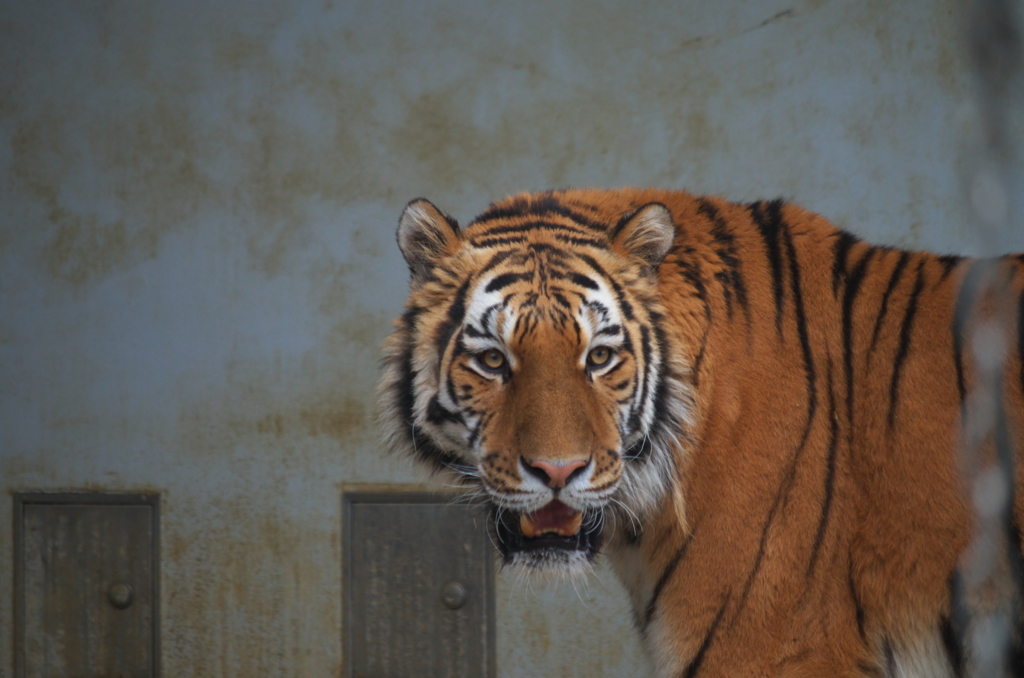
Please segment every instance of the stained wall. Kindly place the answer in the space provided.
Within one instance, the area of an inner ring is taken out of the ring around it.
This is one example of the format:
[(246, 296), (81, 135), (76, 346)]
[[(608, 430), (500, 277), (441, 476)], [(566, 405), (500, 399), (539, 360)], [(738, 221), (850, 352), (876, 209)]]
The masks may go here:
[[(977, 128), (959, 6), (949, 1), (772, 0), (699, 2), (537, 2), (260, 0), (204, 2), (0, 1), (0, 488), (6, 491), (51, 490), (153, 491), (162, 494), (162, 662), (165, 676), (331, 676), (340, 674), (340, 488), (350, 483), (423, 482), (410, 462), (381, 456), (370, 419), (379, 345), (404, 298), (407, 275), (392, 234), (403, 204), (422, 194), (463, 221), (507, 193), (561, 186), (661, 185), (748, 199), (783, 196), (826, 214), (841, 226), (880, 243), (974, 253), (987, 247), (964, 208)], [(627, 676), (647, 673), (620, 592), (607, 568), (586, 585), (552, 588), (499, 576), (498, 668), (501, 676)], [(0, 500), (0, 675), (12, 673), (11, 507)], [(1000, 246), (1024, 251), (1024, 234), (1004, 229)]]

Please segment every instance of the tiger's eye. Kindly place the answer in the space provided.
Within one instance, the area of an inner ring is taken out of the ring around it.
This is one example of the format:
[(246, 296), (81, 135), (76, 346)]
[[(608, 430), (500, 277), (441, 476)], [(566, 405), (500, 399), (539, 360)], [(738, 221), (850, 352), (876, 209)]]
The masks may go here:
[(602, 366), (608, 362), (611, 356), (611, 350), (606, 347), (596, 347), (589, 352), (588, 361), (591, 366), (599, 367)]
[(487, 351), (482, 354), (480, 359), (482, 363), (487, 369), (495, 371), (502, 369), (505, 364), (505, 356), (500, 351), (492, 349)]

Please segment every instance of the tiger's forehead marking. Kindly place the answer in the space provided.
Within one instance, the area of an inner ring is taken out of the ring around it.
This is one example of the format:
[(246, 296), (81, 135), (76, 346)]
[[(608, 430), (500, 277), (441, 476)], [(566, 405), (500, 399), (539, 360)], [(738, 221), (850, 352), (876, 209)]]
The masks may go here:
[(481, 349), (499, 343), (508, 346), (529, 336), (537, 326), (544, 324), (554, 325), (574, 336), (577, 344), (588, 345), (598, 333), (613, 334), (608, 328), (618, 328), (622, 322), (614, 292), (600, 274), (573, 252), (546, 247), (531, 247), (497, 252), (481, 270), (469, 296), (466, 317), (467, 333), (472, 340), (465, 343), (471, 348)]
[(585, 204), (571, 205), (551, 194), (543, 194), (532, 196), (520, 196), (501, 204), (493, 205), (467, 227), (468, 242), (474, 247), (510, 246), (535, 244), (540, 240), (559, 248), (584, 246), (604, 250), (608, 247), (606, 234), (609, 225), (596, 220), (590, 215), (596, 212), (595, 206)]

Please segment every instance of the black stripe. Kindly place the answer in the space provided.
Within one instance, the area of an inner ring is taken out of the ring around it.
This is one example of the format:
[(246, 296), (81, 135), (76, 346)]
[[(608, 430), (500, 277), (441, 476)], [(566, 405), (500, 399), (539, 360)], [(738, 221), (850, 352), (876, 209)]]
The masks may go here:
[[(547, 311), (548, 320), (556, 326), (559, 330), (564, 332), (566, 326), (571, 319), (569, 315), (560, 309), (550, 308)], [(577, 329), (576, 336), (577, 345), (580, 341), (580, 336)], [(572, 322), (575, 323), (574, 319)]]
[(650, 382), (652, 375), (650, 329), (645, 325), (640, 325), (642, 358), (644, 362), (642, 377), (642, 389), (638, 397), (635, 397), (631, 408), (631, 413), (628, 425), (630, 431), (638, 431), (641, 423), (640, 418), (647, 400), (647, 396), (650, 390)]
[(471, 324), (466, 324), (463, 328), (464, 335), (474, 338), (485, 338), (496, 339), (486, 327), (482, 332), (478, 330)]
[(555, 247), (547, 243), (530, 243), (527, 249), (533, 254), (543, 252), (550, 255), (551, 259), (561, 262), (572, 256), (570, 255), (572, 254), (560, 248)]
[(800, 446), (803, 447), (809, 434), (815, 416), (817, 405), (816, 372), (810, 344), (803, 302), (801, 283), (801, 267), (796, 256), (796, 252), (788, 226), (782, 222), (782, 231), (790, 264), (791, 278), (791, 290), (794, 300), (797, 327), (802, 349), (808, 393), (808, 408), (807, 421)]
[(729, 231), (727, 222), (721, 215), (719, 210), (707, 199), (701, 198), (698, 202), (698, 212), (706, 217), (712, 224), (710, 232), (714, 249), (721, 262), (725, 265), (726, 269), (715, 274), (715, 278), (722, 283), (727, 305), (727, 313), (731, 319), (732, 313), (732, 299), (734, 295), (742, 310), (749, 315), (749, 310), (747, 290), (741, 269), (741, 258), (739, 254), (735, 235)]
[[(694, 387), (699, 385), (699, 375), (703, 359), (707, 348), (710, 331), (710, 327), (706, 327), (701, 337), (699, 349), (694, 361), (692, 378)], [(711, 315), (709, 311), (707, 315)]]
[(585, 254), (579, 254), (579, 258), (590, 267), (603, 279), (611, 285), (616, 295), (616, 299), (626, 320), (634, 320), (635, 316), (631, 304), (625, 299), (625, 295), (623, 289), (614, 278), (610, 277), (595, 259)]
[(523, 196), (518, 196), (502, 206), (493, 203), (481, 214), (472, 221), (470, 226), (487, 221), (498, 219), (506, 219), (523, 216), (528, 214), (530, 203), (527, 197)]
[(596, 240), (585, 238), (566, 236), (559, 233), (555, 233), (554, 236), (556, 240), (577, 246), (586, 246), (601, 249), (607, 249), (606, 243)]
[(507, 307), (514, 295), (509, 294), (505, 296), (500, 303), (494, 304), (487, 308), (479, 319), (479, 321), (485, 332), (490, 335), (490, 327), (492, 324), (493, 317), (501, 310)]
[(426, 415), (428, 421), (436, 425), (448, 422), (466, 424), (463, 416), (458, 412), (453, 412), (447, 409), (439, 403), (439, 398), (436, 394), (429, 402)]
[(607, 227), (604, 223), (597, 222), (565, 205), (558, 200), (554, 193), (548, 192), (543, 194), (514, 199), (511, 203), (499, 207), (493, 204), (473, 221), (471, 225), (499, 219), (505, 219), (529, 216), (542, 216), (552, 213), (565, 217), (591, 229), (603, 232)]
[(650, 599), (645, 609), (645, 613), (642, 621), (641, 632), (645, 632), (653, 618), (656, 611), (658, 600), (664, 588), (688, 550), (689, 545), (692, 540), (694, 532), (690, 533), (663, 570), (654, 588)]
[(415, 403), (414, 386), (416, 372), (413, 367), (413, 347), (418, 317), (425, 309), (413, 307), (406, 310), (402, 316), (403, 328), (406, 332), (407, 340), (400, 366), (400, 375), (397, 386), (398, 392), (396, 400), (404, 422), (408, 425), (408, 439), (412, 444), (415, 455), (438, 470), (452, 469), (468, 479), (465, 473), (459, 470), (459, 458), (452, 453), (442, 450), (414, 422), (414, 407)]
[(888, 415), (888, 425), (890, 430), (894, 427), (899, 385), (903, 364), (909, 350), (913, 323), (917, 308), (918, 297), (923, 287), (924, 282), (923, 275), (923, 261), (917, 266), (917, 279), (908, 303), (900, 333), (900, 339), (895, 359), (890, 390), (890, 403)]
[(938, 261), (943, 268), (943, 271), (937, 284), (941, 284), (959, 264), (964, 258), (960, 256), (952, 255), (944, 255), (938, 257)]
[(400, 375), (396, 386), (398, 393), (396, 401), (404, 423), (411, 425), (415, 419), (413, 414), (415, 401), (414, 390), (414, 384), (416, 373), (413, 367), (413, 348), (417, 319), (422, 310), (418, 308), (410, 308), (403, 313), (402, 320), (406, 336), (406, 341), (400, 367)]
[(966, 388), (963, 366), (963, 344), (966, 325), (976, 297), (979, 291), (978, 287), (987, 266), (980, 260), (972, 261), (959, 290), (955, 307), (952, 326), (953, 344), (953, 355), (959, 396), (962, 408), (965, 402)]
[(903, 251), (900, 256), (892, 272), (882, 299), (879, 313), (876, 319), (869, 349), (869, 356), (874, 353), (881, 326), (886, 315), (891, 294), (899, 283), (903, 272), (909, 260), (910, 256), (909, 252)]
[[(621, 350), (625, 353), (633, 356), (634, 362), (636, 359), (634, 353), (634, 347), (632, 339), (629, 332), (624, 332), (622, 336), (622, 345)], [(635, 379), (638, 375), (634, 375)]]
[(551, 296), (554, 301), (560, 306), (567, 310), (572, 311), (573, 307), (565, 297), (559, 292), (553, 291)]
[(844, 231), (840, 231), (833, 246), (834, 260), (832, 273), (833, 275), (833, 295), (837, 296), (839, 287), (846, 275), (846, 264), (849, 251), (852, 246), (859, 241), (856, 237), (849, 233)]
[(788, 467), (770, 508), (760, 537), (758, 551), (738, 602), (736, 612), (736, 619), (745, 607), (746, 602), (754, 581), (760, 570), (766, 551), (767, 540), (769, 531), (785, 499), (787, 499), (795, 478), (795, 471), (803, 452), (806, 439), (806, 429), (805, 435)]
[(855, 616), (859, 634), (863, 642), (867, 640), (867, 635), (865, 629), (865, 612), (857, 592), (854, 578), (852, 556), (851, 554), (848, 569), (848, 584), (850, 593), (855, 609)]
[(750, 207), (752, 217), (765, 244), (771, 272), (776, 309), (776, 324), (777, 330), (781, 335), (782, 327), (782, 317), (784, 300), (783, 283), (783, 263), (778, 239), (781, 220), (781, 209), (783, 202), (780, 198), (767, 203), (760, 201), (753, 203)]
[(467, 279), (455, 293), (452, 303), (449, 307), (446, 319), (439, 327), (435, 339), (435, 344), (438, 356), (443, 356), (454, 332), (462, 323), (465, 313), (465, 297), (471, 281)]
[[(464, 344), (465, 338), (465, 331), (460, 331), (458, 336), (455, 341), (449, 365), (453, 365), (458, 357), (466, 353)], [(445, 378), (449, 398), (452, 403), (458, 403), (459, 399), (456, 392), (454, 380), (449, 372)], [(456, 414), (460, 423), (465, 423), (461, 415)]]
[[(670, 367), (665, 359), (671, 351), (659, 317), (654, 319), (654, 327), (655, 337), (661, 359), (657, 376), (657, 383), (654, 398), (654, 404), (652, 414), (653, 420), (651, 436), (660, 438), (665, 430), (671, 426), (677, 437), (683, 435), (682, 422), (675, 418), (670, 416), (667, 410), (669, 401), (669, 388), (668, 384)], [(671, 459), (675, 462), (674, 455)]]
[(885, 660), (887, 678), (896, 678), (896, 667), (895, 656), (890, 638), (887, 635), (883, 640), (883, 653)]
[(571, 273), (570, 280), (579, 286), (593, 290), (599, 290), (599, 285), (586, 276), (578, 273)]
[(941, 615), (939, 621), (939, 631), (949, 664), (953, 671), (953, 675), (957, 678), (962, 678), (964, 675), (964, 653), (961, 639), (955, 630), (949, 616)]
[(502, 263), (511, 256), (516, 253), (514, 250), (505, 250), (495, 253), (484, 267), (480, 271), (477, 275), (482, 277), (483, 275)]
[(542, 220), (532, 220), (521, 223), (487, 228), (476, 234), (470, 242), (474, 242), (483, 238), (503, 236), (514, 234), (524, 234), (536, 230), (542, 230), (568, 233), (579, 236), (586, 237), (592, 235), (587, 230), (573, 227), (565, 224)]
[[(458, 397), (459, 401), (462, 402), (471, 398), (474, 391), (473, 385), (469, 384), (462, 384), (461, 387), (462, 393)], [(467, 407), (466, 409), (472, 414), (477, 413), (474, 409)]]
[(554, 213), (569, 219), (592, 230), (600, 232), (606, 232), (607, 228), (607, 224), (593, 220), (587, 216), (557, 201), (552, 197), (545, 202), (541, 202), (535, 203), (536, 213), (543, 215), (544, 214)]
[(488, 293), (500, 290), (516, 282), (525, 281), (532, 281), (533, 277), (533, 272), (527, 272), (525, 273), (505, 273), (497, 276), (491, 280), (485, 288), (485, 293)]
[(478, 418), (476, 426), (471, 429), (469, 438), (467, 441), (467, 446), (472, 449), (476, 444), (479, 438), (484, 422), (484, 417)]
[(807, 571), (807, 578), (813, 574), (819, 555), (828, 523), (833, 500), (834, 482), (836, 467), (837, 438), (838, 430), (838, 417), (835, 410), (835, 399), (833, 386), (831, 358), (828, 362), (827, 376), (829, 399), (828, 413), (830, 422), (830, 427), (826, 468), (826, 474), (824, 482), (824, 495), (821, 516), (812, 549), (811, 556)]
[(480, 240), (471, 242), (471, 245), (476, 248), (484, 248), (502, 245), (502, 246), (507, 245), (519, 244), (528, 242), (528, 238), (524, 236), (519, 236), (517, 237), (502, 237), (484, 238)]
[(733, 293), (728, 272), (724, 271), (718, 271), (712, 275), (720, 284), (726, 305), (726, 315), (731, 320), (733, 316)]
[(796, 311), (796, 320), (801, 343), (808, 388), (808, 409), (807, 420), (803, 433), (781, 483), (765, 522), (754, 564), (747, 578), (737, 606), (737, 618), (744, 607), (753, 583), (760, 569), (765, 554), (768, 533), (782, 505), (788, 498), (795, 481), (795, 475), (806, 446), (815, 416), (817, 407), (816, 376), (809, 343), (800, 286), (800, 268), (788, 229), (782, 229), (791, 263), (791, 289), (794, 296), (794, 304)]
[(608, 237), (609, 241), (614, 241), (618, 236), (622, 230), (632, 219), (636, 215), (640, 208), (636, 208), (628, 211), (620, 217), (618, 221), (608, 232)]
[(877, 251), (872, 248), (867, 251), (854, 268), (848, 278), (843, 297), (842, 310), (843, 314), (842, 318), (844, 357), (844, 371), (846, 382), (848, 436), (852, 439), (854, 428), (854, 404), (855, 394), (853, 372), (853, 308), (869, 262)]
[(770, 508), (760, 538), (758, 551), (755, 557), (754, 563), (748, 576), (746, 581), (737, 606), (736, 614), (737, 618), (745, 606), (749, 592), (752, 587), (753, 582), (760, 569), (766, 550), (766, 545), (768, 533), (780, 505), (784, 492), (784, 488), (786, 481), (784, 480), (780, 487)]
[(680, 675), (684, 678), (692, 678), (696, 676), (706, 653), (713, 639), (718, 626), (722, 619), (730, 597), (726, 595), (724, 600), (701, 645), (687, 669)]

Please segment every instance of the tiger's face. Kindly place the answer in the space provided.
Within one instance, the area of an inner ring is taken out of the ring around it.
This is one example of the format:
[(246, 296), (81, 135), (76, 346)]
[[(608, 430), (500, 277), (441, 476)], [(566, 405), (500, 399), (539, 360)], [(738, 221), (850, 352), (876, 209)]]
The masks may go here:
[(686, 421), (687, 401), (679, 367), (660, 324), (656, 268), (671, 245), (675, 230), (665, 207), (650, 204), (619, 224), (600, 229), (561, 213), (537, 214), (544, 206), (527, 202), (519, 211), (492, 209), (497, 218), (480, 217), (464, 232), (428, 202), (411, 202), (399, 223), (399, 243), (413, 274), (408, 308), (386, 346), (385, 371), (381, 386), (382, 422), (391, 444), (454, 476), (489, 502), (494, 540), (507, 564), (558, 573), (587, 566), (597, 553), (612, 521), (623, 527), (647, 512), (663, 495), (676, 471), (668, 448), (680, 433), (673, 422)]

